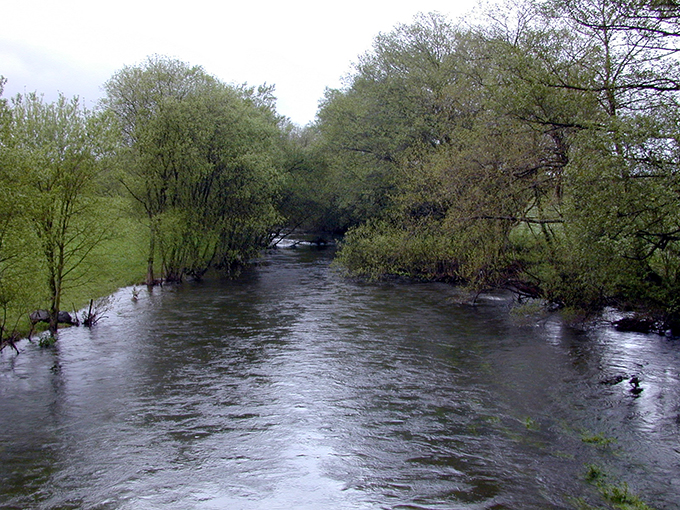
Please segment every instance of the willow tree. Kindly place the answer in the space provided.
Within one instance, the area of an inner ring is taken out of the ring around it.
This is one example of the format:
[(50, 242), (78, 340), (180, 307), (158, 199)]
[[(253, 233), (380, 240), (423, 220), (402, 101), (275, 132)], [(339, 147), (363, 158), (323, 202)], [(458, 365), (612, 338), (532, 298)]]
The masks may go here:
[(105, 115), (85, 109), (77, 98), (69, 99), (62, 95), (54, 103), (46, 103), (40, 95), (17, 95), (12, 101), (11, 140), (9, 147), (17, 181), (14, 188), (23, 198), (22, 216), (30, 223), (38, 241), (47, 283), (49, 303), (49, 328), (52, 334), (56, 332), (62, 294), (69, 284), (75, 283), (76, 271), (85, 261), (95, 247), (105, 238), (107, 231), (101, 220), (97, 201), (96, 188), (98, 175), (109, 159), (115, 146), (115, 122)]
[(680, 281), (680, 219), (678, 215), (678, 98), (680, 74), (677, 58), (680, 23), (675, 2), (600, 0), (550, 0), (521, 4), (511, 20), (495, 11), (493, 21), (483, 26), (462, 30), (427, 16), (378, 38), (373, 52), (363, 58), (345, 90), (330, 92), (320, 114), (320, 127), (333, 156), (349, 171), (358, 194), (375, 176), (383, 191), (367, 216), (372, 220), (349, 234), (340, 256), (346, 264), (372, 273), (401, 272), (430, 276), (448, 275), (495, 285), (515, 279), (532, 284), (534, 292), (562, 304), (594, 309), (606, 303), (644, 304), (678, 318), (680, 307), (677, 298)]
[(291, 125), (284, 125), (285, 141), (283, 148), (284, 181), (279, 199), (278, 208), (284, 217), (279, 234), (285, 236), (299, 229), (303, 231), (331, 234), (343, 234), (355, 213), (342, 206), (348, 203), (346, 195), (342, 193), (342, 186), (334, 176), (317, 126), (309, 125), (302, 128)]
[(235, 266), (245, 262), (270, 242), (269, 235), (279, 218), (274, 206), (281, 177), (277, 165), (277, 149), (279, 134), (276, 124), (250, 101), (245, 100), (241, 90), (218, 84), (213, 90), (166, 106), (163, 113), (157, 116), (150, 132), (152, 139), (148, 151), (157, 151), (158, 157), (173, 161), (173, 193), (170, 205), (160, 217), (159, 245), (165, 279), (181, 279), (185, 273), (198, 278), (211, 267), (228, 271)]
[[(6, 345), (12, 345), (18, 334), (17, 327), (25, 310), (21, 309), (19, 303), (25, 296), (26, 284), (18, 268), (23, 250), (21, 239), (25, 231), (19, 219), (22, 203), (20, 190), (18, 186), (20, 172), (13, 163), (14, 159), (11, 150), (12, 115), (8, 100), (0, 97), (0, 187), (3, 191), (0, 195), (0, 350)], [(5, 79), (0, 76), (0, 96), (2, 96)]]
[(156, 256), (160, 255), (164, 279), (176, 280), (188, 273), (198, 277), (211, 267), (226, 269), (247, 258), (265, 242), (267, 234), (278, 219), (272, 204), (278, 187), (279, 173), (276, 154), (280, 138), (270, 88), (233, 87), (223, 84), (197, 67), (163, 57), (152, 57), (140, 66), (127, 67), (115, 74), (105, 85), (107, 96), (105, 103), (120, 119), (127, 148), (125, 169), (121, 180), (145, 215), (149, 229), (147, 284), (154, 283)]
[(215, 81), (199, 67), (163, 57), (153, 56), (139, 66), (127, 66), (116, 73), (104, 86), (107, 95), (103, 104), (118, 117), (121, 128), (123, 145), (128, 149), (123, 154), (125, 171), (121, 180), (146, 217), (149, 234), (146, 283), (152, 285), (155, 280), (154, 268), (160, 217), (172, 204), (175, 191), (177, 171), (173, 167), (172, 154), (159, 154), (153, 139), (153, 129), (159, 115), (163, 114), (168, 102), (181, 101), (210, 87)]
[(457, 27), (438, 15), (420, 15), (410, 26), (400, 26), (376, 39), (373, 51), (363, 57), (347, 89), (330, 94), (320, 113), (321, 131), (345, 168), (353, 168), (360, 177), (356, 187), (375, 176), (384, 189), (381, 202), (374, 203), (371, 221), (349, 233), (340, 257), (349, 267), (374, 274), (382, 272), (405, 273), (467, 281), (481, 286), (504, 276), (511, 231), (520, 224), (554, 221), (537, 214), (536, 191), (554, 162), (550, 157), (555, 145), (554, 139), (512, 115), (500, 99), (510, 92), (506, 78), (498, 72), (497, 55), (488, 39), (467, 28)]
[(355, 225), (379, 214), (390, 205), (391, 196), (399, 184), (396, 171), (403, 162), (434, 150), (450, 141), (448, 127), (452, 119), (466, 115), (471, 105), (453, 101), (450, 91), (468, 81), (461, 73), (455, 54), (460, 43), (460, 32), (442, 16), (435, 14), (419, 15), (411, 25), (398, 25), (392, 32), (379, 35), (374, 42), (373, 49), (362, 56), (343, 89), (329, 90), (320, 108), (318, 125), (331, 169), (345, 196), (345, 208), (353, 211)]
[(569, 247), (563, 250), (564, 256), (552, 284), (556, 298), (566, 301), (627, 304), (640, 303), (676, 316), (680, 310), (676, 297), (680, 282), (680, 218), (678, 214), (678, 105), (680, 86), (680, 68), (677, 62), (679, 23), (678, 7), (672, 2), (601, 0), (553, 1), (542, 2), (539, 21), (548, 33), (561, 32), (563, 44), (553, 52), (545, 52), (545, 44), (535, 45), (529, 56), (541, 64), (544, 72), (532, 80), (536, 85), (553, 91), (553, 97), (570, 96), (588, 105), (588, 115), (571, 111), (572, 124), (578, 126), (569, 137), (569, 163), (565, 168), (564, 241)]

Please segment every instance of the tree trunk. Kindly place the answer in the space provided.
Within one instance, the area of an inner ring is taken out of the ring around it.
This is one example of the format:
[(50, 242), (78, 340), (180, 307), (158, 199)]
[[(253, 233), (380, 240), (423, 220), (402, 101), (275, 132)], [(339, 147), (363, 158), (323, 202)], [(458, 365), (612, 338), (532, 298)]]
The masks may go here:
[(153, 223), (153, 219), (151, 219), (150, 231), (149, 248), (148, 254), (147, 265), (146, 284), (149, 286), (153, 286), (155, 282), (154, 275), (154, 264), (155, 242), (155, 227)]
[(56, 335), (58, 327), (58, 320), (60, 305), (61, 286), (60, 279), (57, 275), (53, 274), (50, 279), (51, 303), (49, 313), (49, 331), (52, 336)]

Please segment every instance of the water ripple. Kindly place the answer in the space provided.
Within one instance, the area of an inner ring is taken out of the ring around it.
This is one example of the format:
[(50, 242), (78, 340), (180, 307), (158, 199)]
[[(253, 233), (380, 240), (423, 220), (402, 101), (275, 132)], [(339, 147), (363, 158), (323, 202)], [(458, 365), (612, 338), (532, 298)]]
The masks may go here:
[[(11, 433), (0, 437), (0, 507), (9, 508), (158, 509), (162, 508), (213, 509), (567, 509), (576, 496), (597, 504), (596, 494), (583, 478), (586, 464), (600, 464), (658, 508), (672, 508), (680, 483), (680, 352), (678, 345), (660, 337), (600, 331), (580, 335), (553, 319), (537, 327), (521, 327), (508, 319), (506, 297), (496, 296), (475, 307), (456, 304), (456, 289), (445, 285), (396, 282), (368, 284), (346, 280), (329, 268), (329, 255), (309, 250), (280, 250), (235, 281), (214, 280), (140, 292), (139, 300), (132, 302), (129, 288), (118, 292), (113, 317), (91, 330), (79, 328), (61, 332), (56, 349), (46, 351), (25, 343), (19, 356), (6, 351), (0, 355), (0, 428)], [(643, 392), (633, 395), (628, 378), (639, 376)]]

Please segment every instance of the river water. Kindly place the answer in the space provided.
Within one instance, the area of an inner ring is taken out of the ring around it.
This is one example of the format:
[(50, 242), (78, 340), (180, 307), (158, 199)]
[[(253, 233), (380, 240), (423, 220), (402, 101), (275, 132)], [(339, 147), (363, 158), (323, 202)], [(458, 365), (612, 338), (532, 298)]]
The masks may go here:
[[(605, 474), (604, 483), (627, 488), (657, 510), (680, 508), (680, 342), (658, 336), (616, 332), (606, 328), (583, 333), (565, 327), (556, 317), (526, 322), (509, 313), (505, 296), (486, 296), (474, 306), (462, 304), (457, 289), (448, 285), (399, 282), (365, 283), (345, 278), (331, 267), (332, 250), (275, 250), (235, 281), (214, 280), (140, 291), (137, 302), (128, 288), (114, 295), (114, 307), (96, 327), (62, 330), (55, 348), (45, 349), (24, 341), (19, 356), (7, 349), (0, 354), (0, 509), (241, 509), (245, 510), (348, 509), (573, 509), (586, 502), (596, 508), (607, 508), (595, 484), (586, 480), (587, 471)], [(643, 391), (636, 396), (626, 378), (638, 375)]]

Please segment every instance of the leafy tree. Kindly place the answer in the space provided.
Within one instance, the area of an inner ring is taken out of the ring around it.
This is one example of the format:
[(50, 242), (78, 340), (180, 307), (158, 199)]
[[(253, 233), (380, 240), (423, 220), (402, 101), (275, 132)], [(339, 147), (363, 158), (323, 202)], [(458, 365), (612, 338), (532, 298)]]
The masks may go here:
[[(340, 256), (344, 263), (355, 269), (366, 268), (362, 253), (372, 236), (385, 240), (387, 231), (394, 237), (395, 248), (384, 255), (392, 262), (378, 264), (400, 272), (464, 281), (480, 286), (497, 284), (507, 277), (510, 264), (510, 234), (519, 224), (544, 227), (559, 220), (544, 200), (559, 178), (561, 137), (547, 129), (537, 129), (516, 114), (505, 99), (510, 90), (508, 77), (501, 68), (499, 49), (509, 46), (469, 30), (456, 29), (437, 16), (419, 17), (412, 27), (400, 27), (392, 34), (377, 39), (374, 56), (366, 58), (354, 85), (373, 79), (372, 89), (366, 91), (388, 114), (374, 116), (385, 120), (385, 125), (377, 128), (377, 147), (385, 136), (393, 136), (402, 142), (390, 158), (389, 203), (380, 207), (382, 221), (374, 221), (348, 236)], [(367, 147), (374, 142), (374, 137), (365, 130), (356, 139)], [(390, 90), (389, 102), (381, 99), (386, 90)], [(406, 110), (407, 114), (401, 123), (396, 119)], [(354, 133), (350, 127), (344, 136)]]
[(678, 10), (668, 2), (623, 2), (616, 0), (551, 1), (518, 5), (505, 16), (496, 8), (491, 23), (466, 30), (448, 30), (441, 41), (436, 30), (423, 30), (422, 20), (377, 39), (375, 51), (362, 60), (346, 91), (330, 92), (320, 114), (320, 129), (334, 158), (365, 181), (368, 175), (379, 175), (383, 200), (368, 201), (374, 211), (360, 216), (377, 218), (350, 232), (339, 257), (347, 266), (373, 274), (392, 272), (451, 278), (481, 285), (512, 285), (563, 304), (593, 309), (607, 303), (642, 303), (677, 314), (678, 259), (677, 100), (679, 78), (677, 60)]
[(310, 125), (303, 128), (291, 125), (283, 127), (286, 133), (283, 153), (284, 181), (278, 207), (284, 218), (279, 235), (284, 236), (296, 230), (320, 234), (343, 234), (352, 222), (353, 212), (347, 206), (348, 202), (342, 180), (338, 178), (318, 129), (317, 125)]
[(469, 85), (458, 67), (461, 62), (453, 57), (460, 40), (458, 31), (442, 17), (436, 14), (420, 15), (412, 25), (400, 25), (393, 32), (377, 36), (373, 50), (361, 58), (345, 89), (328, 91), (319, 111), (319, 127), (330, 166), (345, 202), (344, 208), (353, 212), (353, 225), (377, 215), (390, 204), (390, 197), (398, 184), (395, 180), (395, 171), (403, 161), (431, 151), (449, 142), (447, 127), (451, 121), (467, 114), (475, 105), (460, 103), (452, 99), (451, 89)]
[[(156, 131), (159, 136), (157, 146), (160, 153), (173, 154), (178, 170), (175, 183), (176, 189), (172, 206), (162, 218), (164, 226), (174, 225), (161, 232), (161, 248), (166, 278), (180, 279), (186, 273), (198, 278), (210, 267), (226, 270), (246, 261), (262, 247), (267, 245), (272, 227), (280, 219), (273, 203), (280, 184), (276, 155), (279, 132), (277, 127), (249, 102), (243, 100), (238, 91), (222, 86), (209, 95), (205, 94), (176, 104), (174, 111), (168, 110), (159, 120), (171, 121), (170, 125)], [(181, 140), (171, 140), (172, 133), (180, 135)]]
[(172, 203), (177, 169), (173, 167), (172, 154), (159, 153), (154, 138), (154, 124), (158, 124), (157, 116), (162, 115), (167, 104), (180, 101), (210, 87), (215, 81), (199, 67), (159, 56), (151, 56), (141, 66), (127, 66), (116, 73), (104, 86), (107, 95), (103, 104), (116, 115), (121, 126), (124, 144), (127, 148), (124, 165), (126, 170), (122, 182), (144, 212), (148, 222), (149, 240), (146, 282), (151, 285), (155, 282), (154, 267), (160, 217)]
[(179, 281), (186, 273), (199, 277), (210, 267), (227, 270), (251, 257), (256, 250), (267, 244), (272, 227), (279, 219), (274, 207), (274, 199), (280, 183), (279, 158), (281, 140), (271, 87), (232, 87), (221, 83), (197, 67), (162, 57), (151, 57), (141, 66), (125, 68), (113, 76), (106, 85), (107, 95), (106, 104), (120, 119), (128, 149), (126, 167), (122, 179), (125, 186), (145, 213), (149, 228), (147, 283), (153, 284), (155, 257), (160, 253), (164, 278)]
[(42, 97), (35, 94), (19, 95), (12, 100), (11, 142), (9, 146), (17, 182), (15, 189), (23, 194), (24, 217), (29, 220), (40, 246), (49, 293), (50, 332), (56, 333), (58, 315), (64, 289), (74, 282), (74, 272), (106, 235), (106, 228), (100, 223), (95, 192), (97, 176), (113, 150), (115, 138), (112, 119), (103, 114), (92, 112), (83, 107), (77, 98), (69, 99), (61, 95), (55, 103), (45, 103)]
[(569, 135), (569, 163), (566, 167), (563, 242), (568, 244), (559, 262), (563, 269), (545, 282), (555, 300), (582, 305), (615, 301), (620, 304), (641, 303), (674, 315), (679, 311), (677, 301), (678, 276), (677, 153), (677, 93), (680, 82), (680, 69), (676, 63), (678, 24), (677, 8), (662, 2), (623, 2), (616, 0), (581, 0), (544, 2), (541, 13), (545, 24), (572, 35), (558, 52), (548, 53), (538, 47), (530, 54), (546, 70), (535, 82), (556, 92), (553, 96), (572, 96), (589, 105), (587, 115), (568, 112), (576, 129)]
[[(22, 289), (26, 288), (20, 284), (17, 268), (21, 249), (17, 246), (15, 233), (18, 226), (16, 220), (19, 214), (21, 203), (20, 196), (16, 187), (16, 176), (10, 151), (11, 137), (11, 111), (6, 99), (0, 98), (0, 188), (4, 191), (0, 196), (0, 343), (0, 349), (5, 346), (5, 342), (12, 346), (17, 333), (19, 314), (13, 313), (18, 301), (22, 301)], [(0, 76), (0, 97), (6, 81), (4, 77)]]

